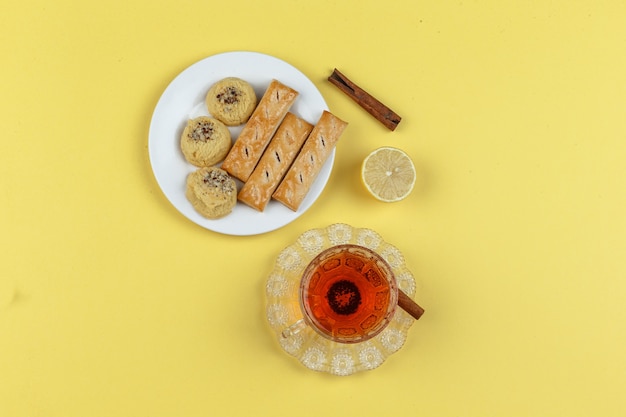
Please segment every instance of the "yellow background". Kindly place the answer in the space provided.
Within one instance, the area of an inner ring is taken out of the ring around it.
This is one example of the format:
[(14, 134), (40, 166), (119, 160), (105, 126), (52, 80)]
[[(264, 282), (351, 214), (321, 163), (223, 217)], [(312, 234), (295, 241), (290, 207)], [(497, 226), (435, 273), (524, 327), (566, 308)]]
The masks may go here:
[[(575, 416), (623, 416), (626, 408), (626, 7), (625, 1), (293, 1), (173, 2), (114, 0), (105, 2), (9, 0), (0, 16), (0, 133), (0, 417), (276, 415)], [(334, 169), (326, 189), (308, 212), (281, 230), (257, 236), (233, 237), (210, 232), (188, 221), (165, 199), (152, 174), (147, 151), (149, 120), (162, 91), (178, 73), (204, 57), (231, 50), (259, 51), (288, 61), (313, 80), (333, 112), (350, 123), (338, 146)], [(342, 378), (309, 371), (280, 349), (264, 319), (264, 282), (278, 252), (306, 230), (337, 222), (372, 228), (401, 250), (421, 286), (417, 298), (427, 312), (411, 329), (404, 347), (376, 370)], [(418, 167), (418, 183), (412, 195), (401, 203), (383, 204), (368, 196), (359, 183), (360, 162), (371, 150), (384, 145), (398, 146), (409, 153)], [(404, 117), (397, 130), (391, 133), (325, 80), (335, 66)]]

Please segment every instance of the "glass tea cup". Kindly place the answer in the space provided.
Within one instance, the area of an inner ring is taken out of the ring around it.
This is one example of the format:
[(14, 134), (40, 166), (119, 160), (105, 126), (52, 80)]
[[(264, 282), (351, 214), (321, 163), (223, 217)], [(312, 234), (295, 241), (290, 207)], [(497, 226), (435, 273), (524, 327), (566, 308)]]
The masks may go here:
[(424, 311), (398, 288), (392, 269), (384, 259), (374, 251), (362, 246), (351, 244), (343, 244), (330, 247), (317, 255), (308, 265), (302, 275), (299, 291), (299, 303), (303, 317), (283, 331), (282, 336), (286, 338), (298, 333), (307, 325), (325, 338), (340, 343), (354, 343), (363, 342), (376, 336), (390, 323), (398, 306), (404, 309), (415, 318), (419, 318)]

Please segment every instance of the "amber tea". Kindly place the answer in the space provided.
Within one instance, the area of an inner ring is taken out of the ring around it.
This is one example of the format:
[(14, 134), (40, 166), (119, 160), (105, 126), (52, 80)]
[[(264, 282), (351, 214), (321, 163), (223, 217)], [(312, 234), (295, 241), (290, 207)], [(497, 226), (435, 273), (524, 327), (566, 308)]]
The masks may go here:
[(353, 245), (337, 245), (319, 254), (306, 268), (301, 282), (300, 303), (305, 318), (314, 329), (324, 336), (338, 342), (349, 343), (364, 341), (376, 335), (385, 328), (391, 319), (397, 305), (398, 291), (395, 279), (390, 267), (378, 254), (364, 247)]

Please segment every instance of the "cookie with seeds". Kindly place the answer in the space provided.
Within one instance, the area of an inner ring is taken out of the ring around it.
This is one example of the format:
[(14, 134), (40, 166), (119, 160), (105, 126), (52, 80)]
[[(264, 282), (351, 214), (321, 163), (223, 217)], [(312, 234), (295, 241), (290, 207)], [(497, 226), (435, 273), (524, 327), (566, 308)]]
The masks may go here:
[(257, 104), (257, 98), (254, 90), (250, 84), (244, 80), (234, 77), (227, 77), (213, 84), (208, 91), (205, 99), (206, 103), (207, 109), (212, 116), (228, 126), (235, 126), (240, 125), (248, 121)]
[(215, 219), (223, 217), (231, 213), (237, 201), (237, 187), (234, 179), (229, 176), (227, 172), (217, 167), (204, 167), (195, 171), (188, 175), (186, 185), (186, 196), (196, 211), (208, 219)]
[(228, 153), (232, 145), (231, 135), (229, 129), (220, 121), (210, 117), (205, 116), (201, 116), (196, 118), (188, 120), (181, 136), (181, 149), (186, 160), (190, 163), (198, 167), (203, 167), (212, 166), (223, 160)]

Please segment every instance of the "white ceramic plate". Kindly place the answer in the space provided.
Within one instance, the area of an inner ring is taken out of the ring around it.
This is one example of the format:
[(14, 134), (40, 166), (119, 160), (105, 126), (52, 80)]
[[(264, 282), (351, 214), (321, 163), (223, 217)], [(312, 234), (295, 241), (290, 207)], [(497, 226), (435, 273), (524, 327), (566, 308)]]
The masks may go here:
[[(230, 235), (251, 235), (264, 233), (280, 228), (295, 220), (309, 209), (322, 192), (330, 176), (335, 156), (335, 150), (329, 157), (298, 210), (294, 212), (278, 202), (270, 200), (264, 212), (259, 212), (242, 203), (238, 203), (232, 213), (221, 219), (206, 219), (196, 212), (185, 196), (186, 176), (197, 168), (186, 161), (180, 149), (180, 137), (188, 119), (208, 114), (205, 104), (205, 95), (212, 84), (221, 79), (230, 76), (242, 78), (251, 84), (260, 98), (273, 78), (295, 89), (300, 93), (290, 111), (313, 124), (317, 122), (324, 110), (328, 110), (327, 104), (314, 84), (301, 72), (289, 64), (274, 57), (254, 52), (228, 52), (206, 58), (188, 67), (173, 80), (162, 94), (154, 110), (149, 131), (149, 156), (156, 180), (166, 197), (180, 213), (195, 223), (209, 230)], [(230, 128), (234, 141), (241, 131), (241, 127)]]

